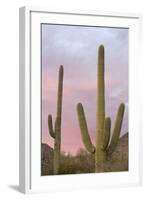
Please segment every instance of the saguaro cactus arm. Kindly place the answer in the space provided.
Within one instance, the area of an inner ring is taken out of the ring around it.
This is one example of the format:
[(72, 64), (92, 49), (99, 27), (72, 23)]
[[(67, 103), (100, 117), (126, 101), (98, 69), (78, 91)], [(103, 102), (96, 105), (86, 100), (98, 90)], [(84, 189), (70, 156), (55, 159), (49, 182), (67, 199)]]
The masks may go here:
[(52, 116), (50, 115), (48, 115), (48, 124), (49, 132), (51, 137), (55, 138), (55, 131), (53, 129)]
[(89, 135), (87, 124), (85, 116), (83, 107), (81, 103), (78, 103), (77, 106), (78, 119), (81, 132), (82, 139), (84, 144), (86, 148), (90, 153), (94, 153), (95, 152), (95, 148), (92, 143)]
[(108, 146), (110, 137), (111, 123), (111, 119), (108, 117), (107, 117), (104, 122), (103, 137), (103, 143), (102, 150), (106, 150), (106, 149)]
[(108, 155), (109, 154), (113, 153), (113, 152), (115, 149), (117, 145), (119, 138), (122, 124), (123, 120), (124, 113), (125, 107), (124, 103), (121, 103), (118, 109), (116, 120), (114, 129), (112, 137), (111, 142), (107, 150)]

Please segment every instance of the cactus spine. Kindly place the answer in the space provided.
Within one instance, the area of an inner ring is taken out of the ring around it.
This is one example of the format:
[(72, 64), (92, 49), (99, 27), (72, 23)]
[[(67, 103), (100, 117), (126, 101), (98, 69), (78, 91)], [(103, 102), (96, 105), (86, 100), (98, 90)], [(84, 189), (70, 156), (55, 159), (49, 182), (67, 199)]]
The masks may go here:
[(48, 115), (48, 124), (49, 132), (51, 137), (54, 138), (54, 174), (58, 174), (59, 173), (60, 159), (61, 140), (61, 120), (62, 108), (62, 104), (63, 88), (63, 66), (61, 65), (59, 69), (59, 75), (58, 88), (57, 105), (57, 112), (54, 127), (53, 129), (52, 115)]
[(95, 172), (104, 172), (105, 170), (105, 163), (107, 156), (111, 155), (115, 149), (118, 141), (119, 139), (122, 123), (124, 114), (125, 106), (123, 103), (120, 104), (117, 115), (114, 129), (111, 140), (110, 142), (111, 123), (111, 119), (109, 117), (105, 118), (105, 94), (104, 73), (104, 46), (100, 45), (98, 52), (98, 58), (97, 89), (97, 101), (96, 122), (96, 137), (95, 148), (93, 145), (91, 141), (88, 129), (84, 111), (83, 107), (81, 103), (78, 103), (77, 108), (78, 119), (81, 132), (82, 139), (85, 146), (88, 151), (95, 154)]

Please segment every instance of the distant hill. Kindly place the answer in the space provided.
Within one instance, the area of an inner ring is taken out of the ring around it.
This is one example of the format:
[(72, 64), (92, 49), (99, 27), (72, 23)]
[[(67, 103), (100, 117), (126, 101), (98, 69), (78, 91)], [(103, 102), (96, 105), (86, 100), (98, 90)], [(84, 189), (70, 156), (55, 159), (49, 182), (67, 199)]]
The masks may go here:
[(107, 167), (106, 171), (108, 172), (119, 171), (128, 171), (128, 133), (127, 133), (121, 137), (116, 148), (115, 153), (114, 151), (112, 155), (107, 162)]
[(54, 152), (53, 148), (52, 148), (48, 145), (44, 143), (42, 143), (41, 146), (41, 175), (44, 175), (53, 174), (53, 162)]
[[(94, 161), (95, 159), (93, 154), (90, 154), (83, 149), (81, 149), (81, 151), (75, 156), (67, 155), (67, 156), (62, 153), (61, 158), (60, 174), (71, 174), (76, 173), (74, 174), (81, 173), (90, 173), (94, 172)], [(128, 171), (128, 133), (127, 133), (120, 138), (117, 146), (115, 151), (112, 155), (106, 162), (106, 170), (104, 171), (109, 172)], [(53, 162), (54, 152), (52, 148), (49, 145), (42, 143), (41, 148), (41, 174), (44, 175), (52, 175), (53, 173)]]

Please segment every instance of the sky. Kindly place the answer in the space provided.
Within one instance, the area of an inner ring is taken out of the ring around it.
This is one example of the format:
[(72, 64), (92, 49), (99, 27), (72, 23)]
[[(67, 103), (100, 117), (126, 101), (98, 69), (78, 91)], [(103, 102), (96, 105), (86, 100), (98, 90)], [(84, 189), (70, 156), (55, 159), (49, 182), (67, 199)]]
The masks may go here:
[(119, 28), (93, 27), (82, 26), (60, 25), (42, 24), (42, 100), (42, 142), (49, 144), (52, 148), (54, 144), (54, 139), (49, 135), (47, 122), (48, 114), (52, 114), (54, 124), (56, 113), (57, 91), (59, 65), (64, 65), (63, 95), (62, 114), (61, 145), (61, 151), (72, 154), (76, 154), (80, 148), (84, 148), (79, 127), (76, 109), (77, 102), (82, 102), (84, 109), (91, 139), (93, 144), (95, 144), (96, 130), (96, 98), (97, 88), (96, 90), (97, 82), (97, 62), (98, 48), (101, 44), (104, 45), (105, 51), (105, 91), (106, 113), (106, 117), (111, 117), (112, 125), (111, 133), (115, 123), (115, 118), (117, 113), (118, 107), (121, 102), (124, 102), (126, 106), (121, 134), (122, 135), (128, 131), (128, 29)]

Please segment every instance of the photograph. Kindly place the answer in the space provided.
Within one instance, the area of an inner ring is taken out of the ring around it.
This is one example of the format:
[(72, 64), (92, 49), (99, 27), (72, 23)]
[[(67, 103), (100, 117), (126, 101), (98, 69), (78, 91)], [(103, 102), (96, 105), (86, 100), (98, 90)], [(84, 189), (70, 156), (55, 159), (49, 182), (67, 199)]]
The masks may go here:
[(42, 23), (40, 27), (41, 57), (41, 117), (41, 176), (73, 174), (96, 173), (104, 173), (128, 171), (129, 167), (128, 148), (129, 150), (129, 134), (128, 119), (129, 101), (128, 97), (129, 69), (129, 29), (122, 27), (87, 26), (85, 25)]

